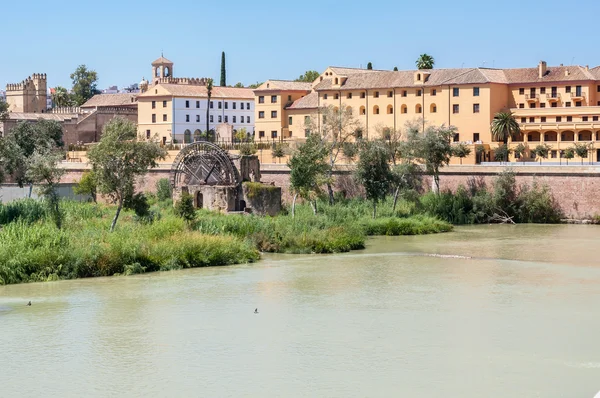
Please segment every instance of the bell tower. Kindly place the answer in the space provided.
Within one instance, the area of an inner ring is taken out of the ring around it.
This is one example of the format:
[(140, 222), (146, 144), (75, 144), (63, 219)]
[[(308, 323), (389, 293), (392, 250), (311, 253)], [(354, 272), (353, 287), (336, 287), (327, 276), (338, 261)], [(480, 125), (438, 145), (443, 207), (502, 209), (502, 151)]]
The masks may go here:
[(161, 57), (156, 60), (152, 63), (152, 80), (155, 85), (163, 80), (163, 82), (173, 77), (173, 62), (167, 59), (161, 54)]

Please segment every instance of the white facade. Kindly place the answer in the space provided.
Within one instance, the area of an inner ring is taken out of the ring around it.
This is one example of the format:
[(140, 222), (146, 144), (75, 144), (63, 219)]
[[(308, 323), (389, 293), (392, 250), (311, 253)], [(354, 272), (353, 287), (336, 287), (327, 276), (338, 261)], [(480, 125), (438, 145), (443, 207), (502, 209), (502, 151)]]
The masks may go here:
[[(254, 101), (251, 99), (218, 98), (212, 97), (211, 100), (212, 105), (209, 110), (209, 130), (216, 130), (217, 126), (225, 123), (231, 125), (235, 131), (245, 128), (250, 135), (254, 130)], [(172, 122), (172, 126), (173, 138), (180, 143), (184, 143), (186, 132), (188, 129), (193, 141), (194, 135), (206, 131), (206, 113), (208, 102), (206, 98), (173, 98), (173, 114), (169, 115)], [(217, 137), (218, 140), (230, 138), (231, 137)]]

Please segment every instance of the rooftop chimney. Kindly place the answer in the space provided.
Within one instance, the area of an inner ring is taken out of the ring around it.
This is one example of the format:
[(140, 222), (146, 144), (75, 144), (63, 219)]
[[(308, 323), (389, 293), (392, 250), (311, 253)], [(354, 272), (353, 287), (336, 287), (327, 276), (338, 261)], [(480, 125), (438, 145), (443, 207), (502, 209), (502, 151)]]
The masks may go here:
[(538, 67), (539, 77), (540, 79), (544, 77), (547, 72), (547, 63), (544, 61), (540, 61)]

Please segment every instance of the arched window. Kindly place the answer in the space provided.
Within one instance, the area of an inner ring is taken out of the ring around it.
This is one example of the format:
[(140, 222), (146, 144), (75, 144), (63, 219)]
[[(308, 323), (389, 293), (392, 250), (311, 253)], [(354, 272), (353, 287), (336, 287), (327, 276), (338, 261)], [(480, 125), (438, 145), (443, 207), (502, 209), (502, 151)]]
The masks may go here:
[(401, 113), (403, 114), (407, 114), (407, 105), (404, 105), (404, 103), (401, 107)]
[(392, 105), (388, 105), (387, 108), (387, 114), (393, 114), (393, 107)]
[(422, 113), (422, 108), (420, 104), (417, 104), (415, 108), (415, 112), (418, 114)]
[(202, 133), (201, 132), (198, 128), (196, 131), (195, 129), (194, 136), (194, 141), (196, 142), (201, 140)]
[(353, 113), (353, 111), (351, 106), (349, 106), (346, 108), (346, 112), (348, 115), (352, 115)]
[(338, 85), (339, 83), (339, 79), (337, 78), (335, 78), (335, 85)]
[(421, 73), (417, 74), (417, 80), (420, 81), (421, 81), (421, 74), (419, 74)]
[(160, 77), (160, 68), (155, 68), (155, 77)]
[(431, 104), (430, 107), (430, 113), (435, 113), (437, 112), (437, 108), (436, 104)]
[(164, 75), (165, 77), (169, 77), (170, 76), (170, 72), (169, 67), (165, 67), (164, 70)]
[(189, 144), (187, 143), (191, 143), (191, 132), (188, 128), (188, 130), (185, 130), (184, 135), (184, 143)]
[(379, 111), (379, 108), (376, 104), (373, 108), (373, 114), (377, 114), (381, 113)]
[(364, 106), (361, 106), (360, 109), (359, 113), (361, 114), (359, 115), (364, 115), (366, 114), (366, 110)]

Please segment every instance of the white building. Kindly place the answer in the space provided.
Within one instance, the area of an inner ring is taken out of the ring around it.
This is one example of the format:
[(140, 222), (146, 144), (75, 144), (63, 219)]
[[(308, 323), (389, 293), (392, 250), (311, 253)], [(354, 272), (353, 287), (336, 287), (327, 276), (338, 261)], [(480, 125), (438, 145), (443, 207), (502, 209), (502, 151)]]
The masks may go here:
[(208, 109), (208, 130), (216, 132), (216, 140), (231, 141), (233, 134), (244, 127), (249, 135), (254, 132), (254, 94), (252, 89), (227, 87), (213, 87), (209, 103), (206, 83), (207, 79), (191, 78), (172, 78), (173, 68), (173, 63), (162, 57), (153, 62), (153, 82), (143, 80), (140, 86), (142, 92), (138, 97), (138, 126), (140, 134), (149, 139), (157, 137), (162, 143), (189, 143), (201, 138), (207, 129), (207, 107)]

